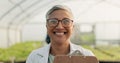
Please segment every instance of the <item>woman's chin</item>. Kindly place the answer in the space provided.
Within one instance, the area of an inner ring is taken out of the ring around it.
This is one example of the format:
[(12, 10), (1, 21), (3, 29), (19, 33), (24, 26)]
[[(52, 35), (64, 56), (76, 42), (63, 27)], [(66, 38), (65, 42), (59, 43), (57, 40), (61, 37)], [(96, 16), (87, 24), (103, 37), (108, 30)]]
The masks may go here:
[(60, 43), (58, 44), (62, 43), (60, 44), (65, 43), (65, 40), (63, 39), (57, 39), (53, 41), (56, 43)]

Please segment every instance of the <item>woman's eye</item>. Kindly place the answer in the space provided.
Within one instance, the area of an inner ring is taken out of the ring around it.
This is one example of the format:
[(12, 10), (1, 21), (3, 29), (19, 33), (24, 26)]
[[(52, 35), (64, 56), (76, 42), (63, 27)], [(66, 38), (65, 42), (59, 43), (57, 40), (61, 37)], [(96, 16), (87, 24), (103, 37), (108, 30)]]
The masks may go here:
[(56, 24), (58, 22), (55, 20), (51, 20), (50, 23)]
[(69, 24), (71, 22), (68, 20), (63, 20), (64, 25), (65, 24)]

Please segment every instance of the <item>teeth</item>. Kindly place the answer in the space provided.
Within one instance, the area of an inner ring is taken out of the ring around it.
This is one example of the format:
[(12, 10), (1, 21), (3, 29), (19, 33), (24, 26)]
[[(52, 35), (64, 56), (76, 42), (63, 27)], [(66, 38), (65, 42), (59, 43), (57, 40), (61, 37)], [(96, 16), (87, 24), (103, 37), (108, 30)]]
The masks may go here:
[(56, 35), (64, 35), (64, 33), (57, 33), (56, 31)]

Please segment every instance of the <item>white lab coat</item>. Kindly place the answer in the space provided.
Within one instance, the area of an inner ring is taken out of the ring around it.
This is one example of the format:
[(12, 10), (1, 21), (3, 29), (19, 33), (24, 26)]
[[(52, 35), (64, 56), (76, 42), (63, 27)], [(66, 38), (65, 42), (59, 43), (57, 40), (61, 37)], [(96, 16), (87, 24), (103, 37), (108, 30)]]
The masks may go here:
[[(50, 47), (50, 44), (46, 46), (35, 50), (33, 51), (32, 52), (28, 57), (26, 61), (26, 63), (48, 63), (48, 59)], [(83, 54), (81, 55), (88, 56), (94, 56), (94, 54), (89, 50), (83, 48), (83, 47), (70, 43), (70, 54), (77, 50), (78, 50)]]

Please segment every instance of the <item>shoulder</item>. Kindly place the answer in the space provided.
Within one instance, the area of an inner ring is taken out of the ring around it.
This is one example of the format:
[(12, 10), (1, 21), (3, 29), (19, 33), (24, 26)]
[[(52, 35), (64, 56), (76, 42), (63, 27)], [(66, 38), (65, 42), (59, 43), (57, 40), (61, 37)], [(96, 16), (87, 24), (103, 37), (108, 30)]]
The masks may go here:
[(92, 53), (93, 52), (87, 49), (82, 47), (82, 46), (74, 44), (71, 44), (72, 48), (75, 50), (79, 50), (83, 55), (88, 56), (94, 56), (94, 54)]
[(29, 63), (38, 61), (38, 59), (42, 58), (46, 56), (47, 56), (47, 55), (49, 52), (49, 45), (47, 45), (38, 49), (33, 50), (29, 55), (26, 61), (26, 63)]
[(47, 46), (40, 48), (39, 48), (32, 51), (29, 56), (31, 56), (34, 55), (32, 56), (38, 55), (38, 54), (43, 52), (43, 51), (46, 47)]
[(33, 50), (30, 54), (31, 55), (37, 55), (41, 54), (42, 55), (48, 52), (49, 50), (50, 45), (46, 45), (46, 46)]

